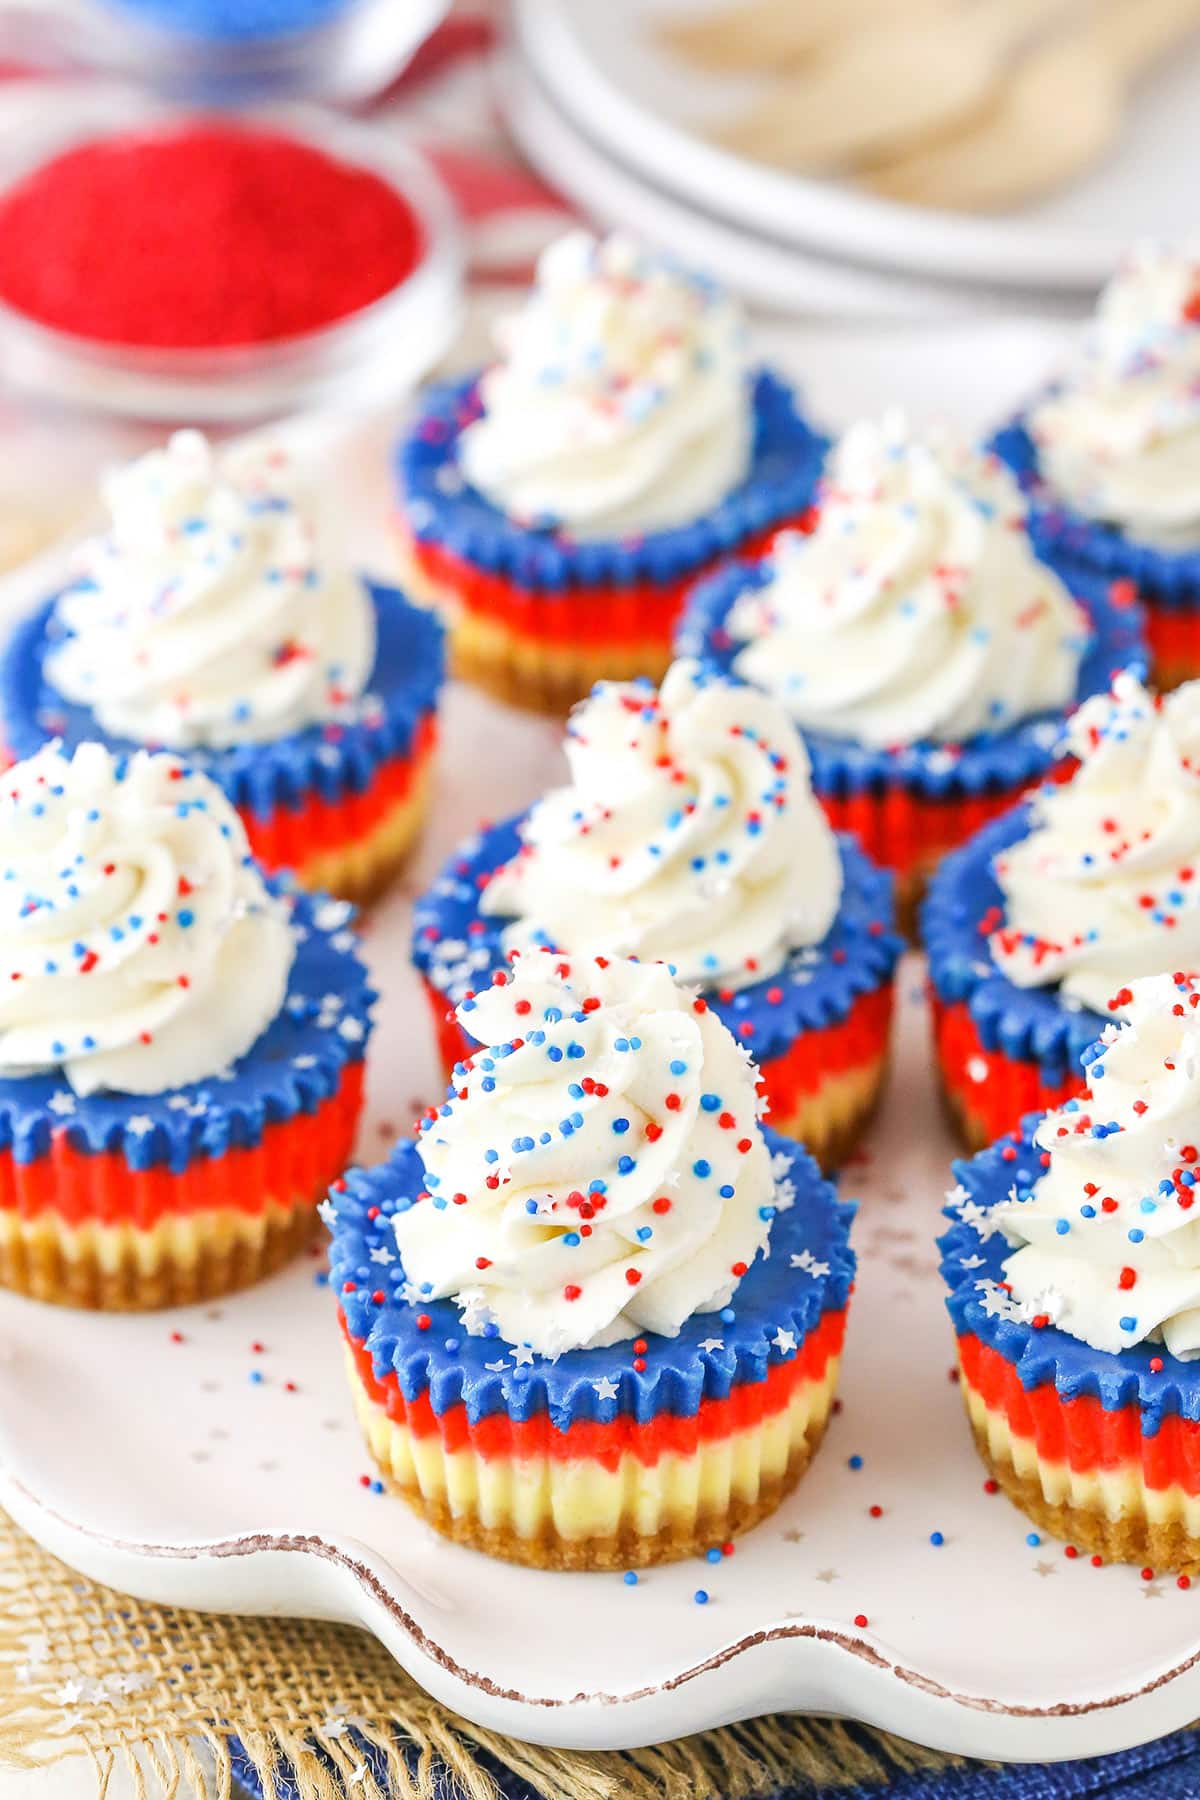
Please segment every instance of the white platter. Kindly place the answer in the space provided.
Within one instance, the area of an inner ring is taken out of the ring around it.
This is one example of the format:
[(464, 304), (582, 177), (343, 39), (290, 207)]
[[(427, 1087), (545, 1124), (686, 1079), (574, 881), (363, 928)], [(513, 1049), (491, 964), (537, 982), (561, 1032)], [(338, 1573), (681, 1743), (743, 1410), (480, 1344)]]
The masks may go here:
[(745, 225), (701, 210), (616, 161), (589, 138), (550, 95), (528, 64), (514, 51), (496, 58), (494, 88), (496, 100), (510, 133), (533, 166), (561, 192), (605, 226), (625, 228), (711, 274), (756, 305), (804, 315), (830, 315), (843, 320), (917, 321), (1000, 312), (1020, 302), (1011, 289), (971, 289), (837, 262), (755, 233)]
[(1200, 40), (1179, 52), (1136, 93), (1125, 132), (1112, 154), (1087, 177), (1037, 205), (1008, 216), (986, 218), (924, 210), (879, 199), (842, 184), (804, 179), (733, 156), (705, 139), (698, 129), (738, 110), (756, 91), (743, 77), (731, 82), (701, 74), (664, 54), (653, 37), (653, 19), (681, 8), (678, 0), (515, 0), (514, 21), (520, 51), (556, 103), (607, 157), (714, 218), (742, 225), (785, 246), (921, 275), (1022, 287), (1088, 289), (1102, 281), (1132, 239), (1147, 235), (1180, 236), (1194, 230), (1193, 168), (1200, 145)]
[[(813, 1469), (784, 1509), (716, 1567), (698, 1561), (646, 1572), (633, 1588), (616, 1575), (543, 1574), (511, 1568), (441, 1541), (398, 1502), (360, 1485), (369, 1470), (343, 1384), (331, 1296), (315, 1284), (312, 1261), (223, 1304), (143, 1317), (83, 1316), (0, 1295), (0, 1502), (45, 1545), (87, 1575), (160, 1603), (353, 1620), (376, 1633), (423, 1686), (477, 1723), (535, 1741), (587, 1747), (633, 1746), (786, 1707), (852, 1716), (941, 1748), (998, 1759), (1073, 1757), (1113, 1750), (1176, 1728), (1200, 1713), (1200, 1596), (1120, 1567), (1096, 1570), (1051, 1544), (1028, 1548), (1025, 1521), (1001, 1498), (988, 1498), (949, 1374), (951, 1336), (934, 1270), (933, 1242), (952, 1151), (927, 1080), (919, 964), (904, 970), (900, 1071), (867, 1161), (849, 1170), (843, 1189), (862, 1203), (855, 1237), (861, 1262), (843, 1381), (844, 1406)], [(453, 693), (435, 828), (413, 881), (422, 881), (478, 815), (521, 804), (557, 772), (557, 730)], [(384, 999), (362, 1153), (374, 1158), (435, 1089), (429, 1030), (405, 957), (408, 904), (399, 892), (370, 919), (367, 947)]]

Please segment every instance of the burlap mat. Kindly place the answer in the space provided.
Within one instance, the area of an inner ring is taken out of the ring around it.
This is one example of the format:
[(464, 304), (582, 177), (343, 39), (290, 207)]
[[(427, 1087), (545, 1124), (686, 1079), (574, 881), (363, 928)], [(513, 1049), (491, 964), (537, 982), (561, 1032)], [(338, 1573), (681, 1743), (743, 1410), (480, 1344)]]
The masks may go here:
[[(953, 1761), (898, 1741), (829, 1722), (784, 1715), (717, 1730), (639, 1752), (584, 1754), (539, 1750), (476, 1728), (427, 1697), (371, 1636), (350, 1627), (300, 1621), (228, 1617), (150, 1606), (81, 1579), (0, 1515), (0, 1761), (33, 1769), (75, 1754), (91, 1758), (102, 1798), (119, 1763), (129, 1764), (138, 1800), (229, 1800), (232, 1790), (229, 1743), (238, 1738), (261, 1779), (267, 1800), (276, 1800), (275, 1773), (289, 1765), (301, 1800), (444, 1800), (448, 1777), (469, 1800), (494, 1800), (496, 1784), (479, 1753), (519, 1775), (548, 1800), (733, 1800), (795, 1782), (837, 1789)], [(384, 1751), (390, 1791), (381, 1790), (354, 1743), (356, 1735)], [(216, 1765), (215, 1777), (196, 1754), (204, 1744)]]

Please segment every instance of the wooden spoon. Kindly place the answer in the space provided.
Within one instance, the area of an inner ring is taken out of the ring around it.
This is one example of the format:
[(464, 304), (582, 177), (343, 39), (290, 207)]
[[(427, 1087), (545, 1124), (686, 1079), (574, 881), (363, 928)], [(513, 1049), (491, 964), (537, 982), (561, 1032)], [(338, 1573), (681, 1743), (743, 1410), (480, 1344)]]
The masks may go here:
[[(805, 71), (778, 83), (754, 108), (712, 134), (727, 148), (741, 156), (810, 174), (842, 171), (952, 127), (977, 112), (1002, 81), (1007, 63), (1023, 43), (1076, 5), (1079, 0), (974, 0), (972, 6), (927, 18), (892, 20), (873, 29), (840, 38)], [(1142, 0), (1130, 0), (1131, 10), (1140, 15)]]
[(1097, 162), (1115, 140), (1123, 123), (1129, 86), (1155, 61), (1200, 26), (1200, 0), (1110, 0), (1088, 24), (1034, 48), (1014, 68), (989, 107), (968, 125), (868, 170), (861, 178), (877, 193), (906, 202), (958, 211), (995, 210), (1017, 206), (1069, 181)]
[[(702, 69), (720, 74), (776, 73), (821, 51), (834, 39), (855, 31), (875, 29), (894, 14), (895, 0), (740, 0), (735, 4), (694, 16), (687, 14), (660, 21), (655, 34), (664, 47)], [(908, 15), (950, 11), (958, 0), (908, 0)]]

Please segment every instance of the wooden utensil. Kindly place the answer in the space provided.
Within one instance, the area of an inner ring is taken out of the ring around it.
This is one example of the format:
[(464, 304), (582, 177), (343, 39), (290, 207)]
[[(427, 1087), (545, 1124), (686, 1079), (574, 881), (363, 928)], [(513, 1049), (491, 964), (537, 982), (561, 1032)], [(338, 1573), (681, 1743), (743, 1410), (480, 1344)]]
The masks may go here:
[(986, 109), (960, 128), (871, 169), (861, 177), (877, 193), (911, 203), (960, 211), (997, 210), (1021, 205), (1069, 181), (1100, 160), (1122, 128), (1129, 88), (1152, 64), (1200, 26), (1200, 0), (1111, 0), (1085, 25), (1034, 47), (1015, 65)]
[[(976, 0), (968, 7), (914, 19), (906, 8), (903, 22), (894, 17), (873, 29), (842, 36), (801, 72), (776, 84), (755, 107), (714, 133), (715, 139), (740, 156), (811, 174), (840, 172), (947, 130), (976, 113), (1002, 82), (1007, 63), (1024, 44), (1077, 5), (1079, 0)], [(1130, 0), (1130, 12), (1141, 13), (1141, 0)]]
[[(665, 49), (712, 73), (774, 73), (804, 61), (828, 46), (832, 40), (860, 30), (874, 30), (894, 15), (895, 0), (741, 0), (735, 5), (667, 18), (658, 24), (656, 34)], [(908, 0), (908, 16), (950, 11), (959, 0)]]

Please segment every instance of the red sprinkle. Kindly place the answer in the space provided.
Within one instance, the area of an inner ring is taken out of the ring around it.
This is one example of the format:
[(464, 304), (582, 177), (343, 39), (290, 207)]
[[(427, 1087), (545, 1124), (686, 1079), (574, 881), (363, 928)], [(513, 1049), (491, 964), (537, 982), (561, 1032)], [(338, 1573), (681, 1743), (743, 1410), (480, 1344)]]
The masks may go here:
[(0, 298), (27, 316), (74, 335), (112, 343), (177, 347), (263, 343), (310, 332), (362, 309), (399, 285), (422, 259), (420, 222), (405, 200), (376, 175), (284, 134), (227, 122), (207, 121), (95, 138), (44, 163), (15, 184), (0, 203)]

